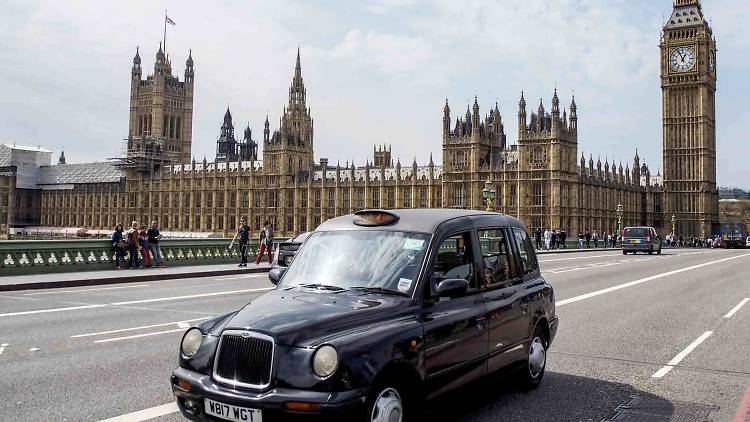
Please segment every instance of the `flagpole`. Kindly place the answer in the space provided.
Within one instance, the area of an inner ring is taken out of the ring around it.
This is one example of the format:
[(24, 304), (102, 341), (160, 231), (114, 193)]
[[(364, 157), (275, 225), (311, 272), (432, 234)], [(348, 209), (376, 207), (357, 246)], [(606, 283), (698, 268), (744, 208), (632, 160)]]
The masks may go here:
[(166, 33), (167, 15), (167, 9), (165, 9), (164, 24), (164, 32), (163, 39), (164, 51), (166, 55)]

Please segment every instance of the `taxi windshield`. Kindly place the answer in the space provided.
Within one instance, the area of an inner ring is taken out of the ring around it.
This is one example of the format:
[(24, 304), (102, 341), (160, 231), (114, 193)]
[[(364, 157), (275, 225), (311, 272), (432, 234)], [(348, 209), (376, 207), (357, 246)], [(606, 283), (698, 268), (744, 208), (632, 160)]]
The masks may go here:
[(331, 287), (348, 290), (355, 288), (368, 289), (381, 292), (396, 292), (406, 295), (411, 295), (429, 243), (429, 234), (392, 231), (358, 230), (356, 231), (334, 231), (313, 233), (300, 250), (284, 276), (280, 288), (291, 288), (301, 286), (325, 286), (329, 291)]

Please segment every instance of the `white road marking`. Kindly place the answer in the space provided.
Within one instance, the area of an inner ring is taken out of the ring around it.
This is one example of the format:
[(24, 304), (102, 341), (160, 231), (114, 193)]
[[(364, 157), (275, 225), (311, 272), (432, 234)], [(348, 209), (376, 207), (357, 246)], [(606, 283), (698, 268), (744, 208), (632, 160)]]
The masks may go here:
[(605, 255), (582, 256), (576, 257), (560, 258), (545, 260), (540, 258), (538, 262), (552, 262), (559, 261), (576, 260), (589, 259), (605, 257), (614, 257), (618, 255), (614, 253), (611, 254)]
[(258, 275), (248, 274), (244, 275), (234, 276), (227, 276), (215, 278), (213, 280), (217, 281), (230, 280), (253, 278), (259, 277)]
[(247, 289), (231, 291), (207, 293), (201, 294), (190, 295), (171, 297), (160, 298), (140, 300), (121, 302), (110, 303), (109, 305), (115, 306), (157, 302), (199, 298), (245, 293), (266, 291), (273, 290), (274, 286), (269, 288)]
[(108, 306), (103, 304), (93, 304), (95, 305), (90, 305), (70, 307), (58, 308), (46, 309), (30, 311), (25, 311), (8, 313), (4, 313), (0, 314), (0, 317), (5, 317), (27, 315), (56, 312), (68, 311), (84, 309), (98, 308)]
[(33, 347), (28, 350), (31, 352), (35, 352), (40, 350), (39, 348)]
[(131, 339), (152, 336), (159, 335), (168, 333), (181, 332), (186, 330), (183, 328), (177, 328), (179, 329), (168, 330), (164, 331), (141, 334), (129, 336), (120, 337), (98, 340), (94, 341), (94, 343), (106, 343), (111, 342)]
[(266, 288), (248, 289), (200, 294), (181, 296), (139, 300), (120, 302), (105, 304), (96, 304), (71, 307), (44, 309), (40, 310), (5, 313), (0, 314), (0, 317), (6, 317), (28, 315), (56, 312), (107, 307), (110, 306), (119, 306), (137, 304), (170, 301), (198, 298), (226, 295), (267, 291), (275, 289), (273, 287)]
[(189, 328), (190, 325), (186, 323), (203, 320), (210, 318), (211, 317), (201, 317), (203, 318), (198, 318), (180, 321), (148, 325), (136, 327), (120, 329), (98, 332), (73, 335), (69, 337), (73, 338), (77, 338), (94, 336), (110, 334), (130, 331), (134, 331), (151, 328), (162, 327), (172, 325), (176, 325), (181, 328), (184, 327), (180, 324), (185, 324), (185, 328)]
[(72, 293), (94, 291), (123, 289), (143, 287), (150, 287), (149, 285), (141, 284), (142, 285), (122, 286), (115, 287), (97, 288), (82, 289), (72, 290), (58, 290), (42, 292), (28, 293), (24, 294), (24, 296), (43, 295), (53, 294), (60, 293)]
[(558, 301), (554, 304), (557, 306), (562, 306), (567, 304), (576, 302), (622, 289), (669, 276), (680, 273), (693, 270), (707, 266), (716, 264), (739, 258), (750, 256), (750, 254), (744, 254), (705, 263), (679, 269), (667, 272), (625, 283), (587, 293), (570, 298)]
[(101, 422), (139, 422), (178, 412), (180, 411), (176, 403), (173, 402), (158, 406), (123, 415), (118, 416), (104, 420), (99, 421)]
[(9, 346), (9, 344), (5, 343), (4, 343), (0, 345), (0, 355), (4, 352), (5, 348)]
[(743, 306), (749, 301), (750, 301), (750, 298), (745, 298), (741, 301), (725, 315), (724, 314), (724, 318), (730, 318)]
[(661, 378), (673, 369), (677, 365), (691, 352), (696, 348), (711, 335), (713, 334), (713, 331), (706, 331), (683, 350), (679, 353), (662, 368), (652, 375), (652, 378)]

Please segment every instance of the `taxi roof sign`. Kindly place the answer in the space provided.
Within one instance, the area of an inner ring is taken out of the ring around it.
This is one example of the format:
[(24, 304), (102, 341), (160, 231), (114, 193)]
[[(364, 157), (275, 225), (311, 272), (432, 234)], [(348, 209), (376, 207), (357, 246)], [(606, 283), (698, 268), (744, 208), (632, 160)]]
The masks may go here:
[(394, 224), (398, 222), (399, 218), (398, 216), (390, 212), (382, 210), (362, 210), (355, 213), (353, 222), (355, 225), (372, 227), (375, 226), (382, 226)]

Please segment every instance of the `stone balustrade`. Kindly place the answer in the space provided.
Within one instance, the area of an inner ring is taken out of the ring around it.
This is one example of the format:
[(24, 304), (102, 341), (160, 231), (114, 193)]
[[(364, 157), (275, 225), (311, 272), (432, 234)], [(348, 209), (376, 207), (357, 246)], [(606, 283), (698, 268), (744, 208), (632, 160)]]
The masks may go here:
[[(111, 241), (106, 240), (22, 240), (0, 241), (0, 276), (42, 273), (69, 272), (113, 269), (115, 257)], [(160, 242), (163, 263), (168, 266), (223, 264), (239, 262), (239, 251), (237, 247), (229, 249), (230, 239), (218, 238), (209, 239), (164, 239)], [(248, 253), (251, 257), (258, 252), (258, 240), (251, 243)], [(126, 250), (126, 264), (129, 257)]]

